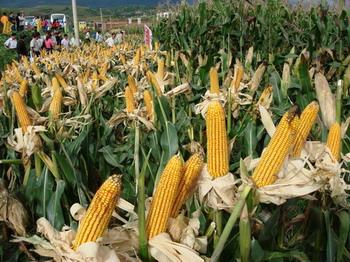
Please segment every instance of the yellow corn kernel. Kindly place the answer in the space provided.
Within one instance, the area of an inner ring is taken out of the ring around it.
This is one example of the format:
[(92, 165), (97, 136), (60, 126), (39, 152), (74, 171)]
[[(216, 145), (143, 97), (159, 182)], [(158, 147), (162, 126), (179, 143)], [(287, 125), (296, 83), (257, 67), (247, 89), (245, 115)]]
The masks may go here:
[(24, 133), (27, 131), (27, 127), (31, 125), (32, 125), (32, 123), (28, 112), (26, 108), (26, 106), (22, 97), (18, 92), (14, 91), (12, 95), (13, 103), (17, 116), (18, 121)]
[(166, 231), (167, 227), (168, 220), (170, 217), (174, 202), (178, 191), (178, 187), (181, 177), (183, 166), (182, 160), (179, 156), (175, 156), (170, 159), (165, 168), (161, 176), (153, 197), (150, 209), (147, 218), (147, 234), (149, 239), (150, 239), (159, 234)]
[(186, 161), (184, 168), (184, 174), (181, 178), (178, 188), (178, 193), (175, 200), (173, 208), (172, 207), (171, 217), (176, 217), (178, 214), (180, 209), (185, 202), (193, 192), (195, 188), (201, 171), (203, 166), (203, 160), (200, 154), (196, 153), (196, 154), (192, 155), (189, 160)]
[(339, 123), (337, 122), (336, 122), (330, 127), (327, 139), (327, 146), (330, 150), (332, 154), (336, 161), (340, 162), (341, 143), (341, 127)]
[(209, 174), (214, 178), (226, 175), (229, 170), (228, 140), (227, 138), (225, 116), (225, 112), (223, 107), (218, 101), (214, 101), (209, 104), (208, 109), (206, 116), (207, 140), (207, 161)]
[(244, 69), (242, 64), (240, 63), (242, 62), (237, 61), (234, 67), (234, 75), (233, 79), (231, 83), (231, 87), (235, 93), (235, 91), (237, 91), (240, 86), (240, 84), (242, 80), (244, 73)]
[(319, 107), (318, 103), (314, 101), (309, 104), (303, 111), (300, 117), (299, 125), (297, 129), (295, 141), (292, 155), (294, 156), (292, 157), (299, 157), (304, 146), (308, 136), (317, 117), (318, 111), (319, 111)]
[(272, 137), (267, 147), (263, 153), (258, 164), (253, 173), (252, 179), (255, 183), (257, 187), (261, 187), (272, 184), (276, 181), (278, 173), (282, 167), (283, 164), (290, 150), (294, 140), (296, 128), (296, 121), (298, 120), (295, 113), (290, 110), (286, 112), (280, 121), (273, 136)]
[(28, 81), (25, 79), (23, 79), (20, 84), (19, 93), (22, 97), (25, 96), (26, 93), (28, 89)]
[(128, 75), (128, 84), (131, 89), (131, 90), (134, 96), (137, 92), (137, 89), (136, 82), (133, 76), (132, 75)]
[(74, 251), (82, 244), (88, 242), (93, 242), (103, 235), (104, 232), (107, 228), (113, 212), (117, 204), (118, 199), (121, 192), (121, 180), (119, 175), (113, 175), (107, 179), (98, 190), (94, 196), (85, 215), (82, 220), (78, 228), (77, 234), (73, 246)]
[(152, 96), (149, 90), (145, 90), (143, 94), (143, 97), (146, 108), (147, 116), (148, 119), (152, 121), (153, 119), (153, 101)]
[(219, 94), (219, 86), (218, 73), (215, 67), (212, 67), (210, 70), (210, 92), (213, 94)]
[(56, 73), (55, 76), (57, 79), (59, 83), (63, 88), (65, 90), (67, 89), (68, 85), (64, 79), (60, 74)]
[(50, 113), (53, 119), (58, 119), (59, 115), (61, 112), (62, 102), (63, 98), (61, 89), (59, 87), (55, 89), (53, 97), (49, 107), (49, 115)]
[(159, 57), (158, 61), (157, 76), (161, 79), (165, 78), (164, 77), (164, 60), (160, 58)]
[(135, 108), (135, 102), (133, 94), (130, 87), (128, 85), (125, 89), (125, 96), (126, 110), (129, 114), (130, 113), (134, 112)]

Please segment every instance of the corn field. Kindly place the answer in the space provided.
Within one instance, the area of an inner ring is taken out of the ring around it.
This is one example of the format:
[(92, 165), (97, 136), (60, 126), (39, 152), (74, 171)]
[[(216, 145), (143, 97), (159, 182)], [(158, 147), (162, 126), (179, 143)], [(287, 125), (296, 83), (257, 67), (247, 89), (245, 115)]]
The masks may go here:
[(153, 24), (154, 40), (152, 51), (143, 44), (140, 36), (130, 36), (121, 44), (112, 48), (93, 43), (68, 51), (43, 52), (32, 62), (26, 57), (6, 65), (1, 77), (0, 100), (0, 261), (213, 261), (350, 261), (350, 215), (349, 211), (350, 169), (350, 106), (349, 92), (350, 80), (350, 14), (348, 10), (332, 9), (324, 5), (310, 7), (290, 6), (283, 1), (199, 1), (193, 5), (182, 4), (174, 8), (171, 17)]

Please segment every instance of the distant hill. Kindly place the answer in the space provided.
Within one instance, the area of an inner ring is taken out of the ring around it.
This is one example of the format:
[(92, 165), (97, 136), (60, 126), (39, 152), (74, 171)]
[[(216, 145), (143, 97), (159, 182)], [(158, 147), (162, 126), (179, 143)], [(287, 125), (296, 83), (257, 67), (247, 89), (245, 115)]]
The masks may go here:
[[(115, 7), (129, 5), (137, 5), (150, 6), (154, 6), (158, 4), (167, 2), (174, 3), (179, 2), (176, 0), (165, 1), (163, 0), (77, 0), (77, 5), (92, 8), (102, 8)], [(49, 0), (51, 1), (43, 0), (17, 0), (13, 1), (9, 0), (0, 0), (0, 7), (5, 8), (33, 7), (43, 5), (71, 5), (71, 0)]]

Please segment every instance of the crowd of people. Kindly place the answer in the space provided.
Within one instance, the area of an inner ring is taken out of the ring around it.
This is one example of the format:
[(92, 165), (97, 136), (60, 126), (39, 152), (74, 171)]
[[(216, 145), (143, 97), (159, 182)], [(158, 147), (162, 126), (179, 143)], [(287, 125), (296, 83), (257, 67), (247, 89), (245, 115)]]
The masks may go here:
[[(29, 51), (27, 45), (24, 34), (19, 34), (19, 40), (16, 33), (12, 33), (10, 37), (5, 41), (4, 46), (8, 49), (17, 52), (19, 58), (22, 56), (28, 56), (33, 57), (39, 55), (41, 50), (46, 50), (46, 52), (50, 53), (54, 50), (67, 50), (77, 45), (74, 36), (69, 37), (68, 34), (63, 34), (59, 31), (47, 31), (44, 35), (37, 31), (32, 32), (32, 37), (29, 44)], [(100, 31), (96, 31), (92, 37), (89, 30), (85, 34), (84, 42), (89, 43), (93, 41), (99, 43), (105, 43), (107, 46), (112, 47), (122, 42), (125, 34), (123, 31), (117, 33), (107, 34), (104, 36)]]

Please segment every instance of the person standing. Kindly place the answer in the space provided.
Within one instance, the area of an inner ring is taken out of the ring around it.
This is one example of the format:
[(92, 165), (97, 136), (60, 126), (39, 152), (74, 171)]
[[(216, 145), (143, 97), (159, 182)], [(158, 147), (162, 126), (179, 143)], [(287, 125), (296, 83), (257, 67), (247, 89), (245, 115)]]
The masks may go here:
[(4, 46), (8, 49), (12, 50), (16, 50), (17, 46), (17, 42), (16, 35), (15, 33), (12, 33), (11, 37), (5, 41)]
[(22, 33), (22, 36), (21, 34), (17, 43), (17, 47), (18, 61), (20, 61), (21, 57), (24, 56), (28, 56), (28, 52), (25, 41), (25, 37)]
[(3, 34), (10, 34), (11, 32), (11, 27), (10, 23), (11, 24), (8, 17), (6, 13), (5, 14), (5, 11), (0, 19), (2, 26), (3, 30), (2, 31)]
[(24, 30), (25, 20), (23, 13), (19, 13), (21, 14), (18, 14), (19, 26), (19, 31), (23, 31)]
[(48, 33), (44, 41), (44, 46), (47, 52), (48, 53), (52, 53), (52, 50), (55, 44), (54, 43), (51, 36), (51, 33)]
[(32, 39), (30, 43), (30, 49), (32, 58), (33, 57), (35, 56), (39, 56), (40, 55), (40, 51), (41, 47), (42, 46), (38, 40), (39, 40), (40, 34), (38, 32), (34, 32), (36, 33), (33, 33), (33, 35)]
[(66, 34), (64, 34), (64, 36), (61, 42), (62, 49), (68, 50), (69, 48), (70, 43), (69, 42), (68, 35)]
[(111, 37), (110, 37), (105, 41), (108, 46), (110, 47), (114, 47), (114, 46), (116, 42), (116, 34), (114, 33), (112, 33)]
[(38, 16), (35, 21), (36, 27), (38, 32), (41, 32), (42, 30), (42, 22), (40, 17)]

